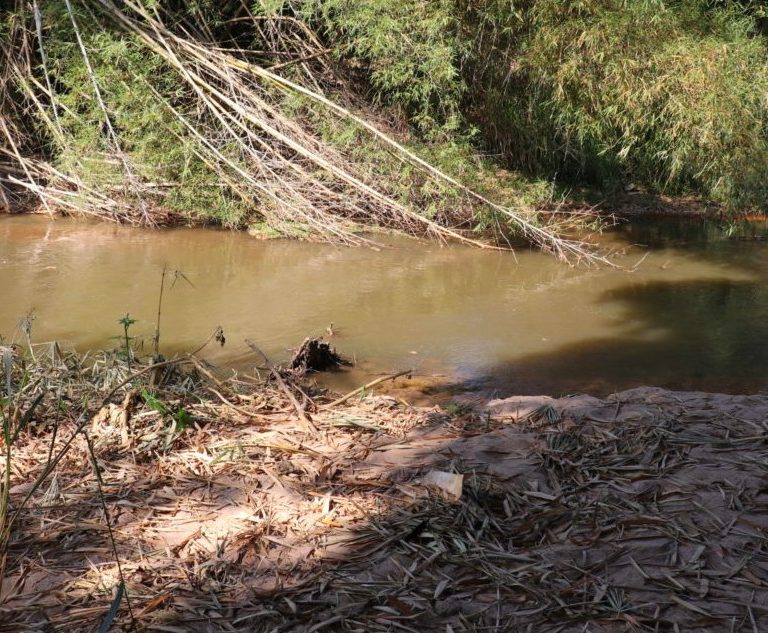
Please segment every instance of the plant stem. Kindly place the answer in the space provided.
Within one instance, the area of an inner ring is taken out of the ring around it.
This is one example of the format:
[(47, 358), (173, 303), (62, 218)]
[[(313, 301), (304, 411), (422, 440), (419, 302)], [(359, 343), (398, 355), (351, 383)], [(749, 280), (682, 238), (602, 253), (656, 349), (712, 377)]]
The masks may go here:
[(167, 272), (167, 264), (164, 265), (161, 277), (160, 291), (159, 296), (157, 310), (156, 329), (153, 342), (154, 346), (154, 355), (157, 359), (159, 356), (160, 323), (161, 319), (162, 306), (164, 291), (164, 284)]

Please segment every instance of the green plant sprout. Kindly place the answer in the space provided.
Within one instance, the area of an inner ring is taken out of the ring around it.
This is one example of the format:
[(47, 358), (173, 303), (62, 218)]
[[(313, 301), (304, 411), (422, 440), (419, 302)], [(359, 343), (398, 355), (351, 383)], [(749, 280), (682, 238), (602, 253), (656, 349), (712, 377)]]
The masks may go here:
[(122, 337), (118, 337), (123, 341), (123, 352), (127, 361), (130, 370), (133, 353), (130, 342), (136, 337), (129, 336), (129, 330), (132, 325), (136, 323), (135, 319), (131, 318), (130, 314), (126, 313), (118, 322), (123, 326), (123, 333)]

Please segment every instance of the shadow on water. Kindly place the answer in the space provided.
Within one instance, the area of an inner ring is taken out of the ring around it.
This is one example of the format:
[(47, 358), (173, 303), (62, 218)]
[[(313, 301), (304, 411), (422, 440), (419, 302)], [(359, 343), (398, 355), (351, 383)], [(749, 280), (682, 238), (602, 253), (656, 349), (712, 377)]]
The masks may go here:
[(598, 302), (620, 304), (624, 311), (618, 318), (623, 334), (617, 337), (594, 338), (557, 347), (549, 352), (532, 354), (492, 367), (484, 384), (504, 394), (558, 394), (585, 392), (598, 395), (643, 385), (653, 385), (673, 389), (737, 393), (756, 392), (768, 388), (768, 287), (758, 282), (712, 279), (706, 280), (666, 282), (660, 281), (628, 286), (605, 292)]
[(688, 218), (674, 217), (670, 218), (636, 219), (631, 222), (621, 224), (615, 228), (615, 234), (632, 243), (654, 250), (691, 245), (699, 247), (705, 247), (720, 243), (732, 237), (746, 237), (752, 235), (757, 235), (759, 230), (758, 225), (742, 224), (734, 225), (729, 235), (728, 224), (711, 220), (699, 220), (693, 221)]
[(684, 217), (662, 217), (652, 216), (647, 218), (637, 218), (629, 222), (619, 224), (609, 232), (611, 237), (623, 243), (640, 247), (644, 251), (657, 252), (673, 250), (700, 260), (760, 274), (765, 270), (762, 258), (756, 257), (755, 246), (768, 240), (768, 221), (741, 220), (725, 221)]

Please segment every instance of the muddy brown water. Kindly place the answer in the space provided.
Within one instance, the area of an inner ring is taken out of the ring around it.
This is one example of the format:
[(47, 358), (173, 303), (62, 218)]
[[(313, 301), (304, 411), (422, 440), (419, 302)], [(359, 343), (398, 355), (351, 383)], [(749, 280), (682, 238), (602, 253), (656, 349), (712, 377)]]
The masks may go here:
[(120, 317), (127, 313), (137, 320), (131, 334), (148, 342), (153, 334), (162, 269), (183, 271), (185, 279), (168, 278), (161, 323), (161, 347), (166, 355), (197, 348), (219, 324), (224, 330), (228, 344), (208, 347), (202, 354), (220, 366), (246, 369), (255, 362), (243, 340), (252, 339), (276, 361), (284, 361), (306, 335), (322, 335), (333, 322), (333, 342), (341, 353), (358, 361), (356, 369), (326, 379), (339, 390), (387, 373), (413, 367), (428, 383), (435, 378), (455, 391), (478, 389), (506, 394), (591, 392), (601, 394), (642, 384), (738, 393), (768, 389), (768, 245), (763, 224), (731, 234), (712, 224), (685, 221), (649, 222), (625, 226), (606, 239), (606, 244), (627, 252), (616, 260), (629, 268), (648, 253), (635, 271), (569, 268), (538, 252), (520, 251), (515, 255), (388, 237), (389, 247), (378, 251), (276, 240), (262, 242), (242, 233), (208, 229), (145, 230), (98, 223), (25, 216), (0, 216), (0, 335), (6, 341), (23, 340), (18, 319), (31, 312), (33, 341), (60, 340), (83, 350), (116, 346)]

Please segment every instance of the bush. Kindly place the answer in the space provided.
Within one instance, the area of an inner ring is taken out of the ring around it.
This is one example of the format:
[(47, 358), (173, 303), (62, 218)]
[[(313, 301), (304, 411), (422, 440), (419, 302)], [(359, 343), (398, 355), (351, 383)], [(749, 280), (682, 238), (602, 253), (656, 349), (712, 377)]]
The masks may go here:
[(553, 0), (539, 0), (530, 11), (531, 30), (522, 52), (519, 71), (534, 89), (512, 99), (510, 117), (517, 122), (521, 108), (534, 113), (535, 137), (549, 139), (540, 145), (554, 151), (540, 158), (548, 166), (591, 176), (601, 181), (635, 179), (671, 191), (694, 190), (734, 208), (767, 205), (768, 195), (763, 176), (768, 168), (768, 56), (764, 40), (756, 36), (754, 19), (735, 9), (713, 9), (703, 2), (588, 0), (566, 4)]
[[(183, 85), (176, 74), (131, 35), (94, 21), (92, 14), (83, 10), (78, 16), (78, 23), (119, 147), (134, 176), (144, 183), (154, 184), (164, 208), (184, 214), (210, 217), (229, 225), (239, 224), (245, 213), (245, 207), (222, 186), (216, 173), (200, 159), (185, 127), (166, 107), (165, 101), (172, 101), (176, 107), (184, 107)], [(124, 166), (115, 157), (114, 139), (106, 131), (105, 115), (94, 93), (93, 84), (63, 3), (50, 1), (43, 12), (49, 71), (58, 96), (58, 120), (63, 136), (52, 138), (48, 150), (58, 168), (97, 190), (126, 186)], [(39, 131), (42, 137), (51, 131), (47, 121), (41, 119)]]
[(425, 2), (420, 0), (307, 0), (302, 6), (305, 17), (318, 23), (335, 52), (353, 66), (364, 69), (377, 100), (404, 108), (423, 137), (435, 139), (448, 129), (449, 135), (478, 140), (502, 155), (508, 164), (542, 176), (574, 178), (609, 187), (632, 181), (674, 193), (693, 191), (733, 209), (767, 207), (768, 195), (762, 176), (768, 166), (768, 139), (766, 128), (768, 73), (764, 2), (704, 0), (577, 0), (528, 0), (512, 3), (495, 0), (465, 0)]

